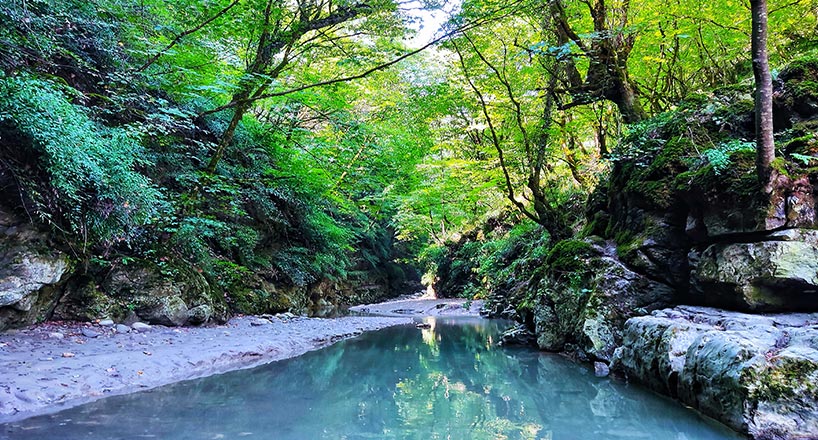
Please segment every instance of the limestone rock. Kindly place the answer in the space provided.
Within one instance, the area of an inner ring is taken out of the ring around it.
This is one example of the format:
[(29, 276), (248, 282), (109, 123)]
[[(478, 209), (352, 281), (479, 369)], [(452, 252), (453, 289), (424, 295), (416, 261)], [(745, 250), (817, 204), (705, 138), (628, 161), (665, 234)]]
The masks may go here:
[(108, 296), (128, 304), (140, 320), (153, 324), (172, 326), (184, 325), (192, 319), (191, 323), (200, 324), (210, 320), (214, 313), (211, 303), (209, 286), (200, 274), (189, 271), (172, 276), (166, 274), (149, 262), (143, 261), (124, 267), (120, 267), (111, 272), (101, 284), (101, 288)]
[(596, 377), (605, 377), (609, 375), (610, 374), (610, 370), (607, 364), (606, 364), (602, 362), (594, 362), (594, 372)]
[(93, 279), (86, 277), (75, 277), (68, 282), (64, 288), (64, 293), (55, 307), (53, 314), (53, 319), (60, 320), (83, 321), (93, 321), (99, 318), (111, 316), (116, 307), (113, 301), (103, 293), (101, 292)]
[(755, 438), (797, 439), (810, 438), (818, 429), (818, 314), (752, 315), (709, 308), (680, 306), (676, 308), (654, 312), (652, 316), (633, 318), (627, 322), (623, 346), (616, 351), (615, 367), (625, 372), (629, 378), (637, 380), (658, 391), (671, 395), (738, 430), (749, 433)]
[(134, 322), (131, 326), (132, 329), (137, 332), (145, 332), (150, 330), (153, 328), (149, 325), (141, 322)]
[(206, 304), (202, 304), (192, 308), (188, 309), (188, 323), (192, 324), (197, 325), (210, 321), (213, 315), (212, 307)]
[(818, 310), (818, 231), (810, 230), (791, 229), (779, 231), (764, 237), (763, 241), (740, 243), (719, 243), (711, 245), (702, 252), (694, 274), (695, 282), (702, 304), (757, 311)]
[(136, 313), (141, 318), (152, 324), (156, 324), (170, 326), (180, 326), (187, 323), (189, 315), (189, 310), (186, 304), (182, 298), (174, 295), (170, 296), (154, 298), (148, 297), (143, 298), (140, 304), (136, 309)]
[(669, 306), (674, 298), (674, 291), (668, 286), (632, 271), (617, 258), (616, 248), (609, 242), (598, 243), (591, 240), (592, 246), (591, 255), (583, 260), (582, 264), (586, 271), (574, 277), (546, 283), (538, 295), (538, 304), (535, 308), (534, 321), (538, 344), (541, 349), (552, 351), (562, 351), (570, 343), (593, 359), (611, 361), (615, 348), (620, 345), (622, 338), (622, 329), (627, 319), (647, 313), (651, 310)]
[[(46, 285), (57, 283), (63, 277), (69, 266), (67, 258), (59, 254), (53, 255), (35, 253), (24, 249), (12, 249), (2, 256), (0, 263), (0, 307), (12, 305), (18, 303), (32, 293), (37, 291)], [(27, 311), (31, 305), (22, 307), (23, 311)]]
[(100, 336), (100, 333), (88, 328), (82, 328), (81, 330), (81, 334), (86, 337), (91, 338), (96, 338)]
[(4, 207), (0, 205), (0, 283), (0, 330), (29, 325), (40, 319), (44, 319), (59, 296), (58, 286), (71, 268), (70, 260), (66, 255), (54, 249), (47, 243), (47, 234), (37, 229), (28, 222), (21, 219)]

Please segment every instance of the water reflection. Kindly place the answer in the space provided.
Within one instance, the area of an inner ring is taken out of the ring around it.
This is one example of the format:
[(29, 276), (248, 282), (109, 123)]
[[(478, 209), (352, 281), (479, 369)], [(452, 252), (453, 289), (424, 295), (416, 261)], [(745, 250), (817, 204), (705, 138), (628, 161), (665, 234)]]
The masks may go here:
[(555, 356), (524, 349), (495, 348), (493, 341), (503, 324), (481, 320), (437, 319), (428, 330), (403, 327), (383, 330), (293, 359), (254, 369), (169, 386), (142, 393), (110, 398), (51, 415), (38, 417), (0, 427), (9, 439), (224, 439), (247, 438), (280, 439), (592, 439), (669, 439), (674, 440), (731, 439), (740, 437), (659, 396), (606, 379), (598, 379), (585, 368)]

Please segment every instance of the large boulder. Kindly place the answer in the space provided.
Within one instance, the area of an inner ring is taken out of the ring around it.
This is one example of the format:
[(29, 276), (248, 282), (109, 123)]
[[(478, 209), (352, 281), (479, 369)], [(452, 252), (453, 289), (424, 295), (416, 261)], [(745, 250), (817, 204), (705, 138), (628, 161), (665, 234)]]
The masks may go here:
[(101, 292), (93, 277), (83, 276), (76, 276), (69, 280), (63, 288), (63, 292), (50, 319), (74, 321), (92, 321), (117, 316), (118, 304), (111, 298)]
[(797, 311), (818, 310), (818, 230), (787, 229), (763, 236), (760, 241), (717, 243), (709, 246), (702, 252), (693, 275), (700, 303), (751, 311)]
[(189, 323), (200, 324), (214, 318), (214, 309), (217, 305), (212, 301), (209, 284), (197, 271), (175, 268), (169, 272), (147, 261), (140, 261), (130, 265), (117, 267), (108, 274), (101, 283), (101, 290), (125, 309), (133, 311), (139, 320), (153, 324), (180, 326)]
[[(611, 242), (604, 242), (590, 239), (555, 245), (559, 255), (554, 252), (549, 256), (550, 276), (539, 283), (538, 300), (534, 315), (534, 321), (538, 346), (542, 349), (552, 351), (572, 351), (580, 357), (609, 362), (612, 358), (614, 351), (622, 342), (622, 329), (626, 320), (632, 317), (646, 314), (655, 309), (666, 307), (673, 303), (674, 291), (669, 286), (641, 275), (631, 270), (617, 258), (616, 249)], [(561, 267), (568, 268), (562, 276), (557, 275)], [(574, 267), (563, 267), (570, 264)]]
[(58, 286), (72, 267), (68, 256), (48, 245), (47, 235), (37, 229), (31, 224), (22, 220), (4, 208), (0, 207), (0, 330), (12, 327), (24, 326), (45, 318), (59, 296)]
[(818, 314), (753, 315), (701, 307), (682, 306), (671, 309), (655, 311), (652, 315), (630, 319), (625, 326), (623, 346), (616, 351), (614, 366), (630, 378), (643, 383), (658, 391), (668, 394), (740, 431), (745, 432), (758, 439), (796, 439), (813, 438), (818, 429)]

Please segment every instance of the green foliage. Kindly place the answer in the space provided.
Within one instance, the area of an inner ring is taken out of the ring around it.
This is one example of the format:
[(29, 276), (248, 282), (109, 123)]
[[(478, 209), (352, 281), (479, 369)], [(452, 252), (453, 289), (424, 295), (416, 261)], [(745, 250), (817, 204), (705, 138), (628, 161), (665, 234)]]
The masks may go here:
[(702, 155), (712, 167), (716, 175), (721, 175), (731, 164), (730, 158), (733, 153), (738, 152), (751, 152), (755, 151), (755, 143), (745, 141), (738, 139), (732, 139), (725, 142), (721, 143), (715, 148), (709, 149), (702, 152)]
[[(386, 69), (370, 69), (407, 52), (400, 40), (408, 31), (400, 4), (391, 0), (368, 1), (355, 19), (337, 15), (336, 25), (305, 32), (299, 25), (364, 5), (359, 2), (272, 2), (220, 0), (140, 1), (14, 0), (0, 3), (0, 165), (23, 209), (33, 207), (41, 220), (63, 232), (62, 243), (86, 255), (92, 272), (150, 258), (169, 279), (184, 265), (201, 272), (215, 292), (237, 310), (261, 311), (289, 306), (266, 285), (285, 285), (305, 291), (327, 279), (343, 282), (367, 273), (391, 286), (413, 276), (410, 264), (424, 263), (450, 294), (474, 297), (515, 290), (552, 272), (576, 274), (590, 249), (586, 242), (570, 240), (551, 245), (552, 237), (524, 215), (561, 224), (566, 235), (581, 228), (582, 200), (613, 164), (620, 179), (610, 188), (635, 193), (646, 207), (670, 207), (676, 194), (693, 185), (736, 189), (747, 183), (749, 91), (746, 34), (734, 26), (745, 13), (735, 0), (705, 4), (632, 1), (629, 19), (610, 34), (635, 40), (626, 68), (655, 117), (626, 128), (611, 102), (571, 106), (572, 95), (550, 83), (557, 61), (574, 57), (580, 78), (592, 68), (575, 43), (565, 44), (544, 25), (542, 4), (466, 0), (450, 24), (483, 21), (445, 43), (459, 58), (427, 52)], [(815, 17), (799, 2), (771, 14), (773, 50), (781, 60), (794, 55), (784, 49), (810, 46)], [(800, 80), (788, 99), (814, 98), (816, 63), (804, 57), (780, 77)], [(595, 31), (583, 1), (563, 1), (581, 41), (596, 44), (611, 36)], [(786, 154), (811, 166), (814, 143), (800, 127), (786, 146)], [(369, 71), (365, 78), (285, 94), (281, 91)], [(242, 96), (276, 94), (239, 110), (218, 107)], [(219, 146), (227, 147), (214, 173), (207, 169), (208, 161)], [(523, 309), (535, 303), (529, 290), (521, 294)], [(728, 82), (741, 84), (711, 93), (700, 92)], [(264, 34), (277, 43), (259, 51)], [(602, 233), (607, 218), (586, 229)]]
[(428, 267), (436, 277), (435, 290), (440, 295), (473, 298), (484, 298), (499, 292), (506, 293), (517, 285), (528, 281), (543, 263), (548, 251), (549, 236), (541, 226), (531, 221), (523, 220), (513, 226), (492, 221), (491, 228), (479, 234), (473, 232), (462, 237), (460, 241), (445, 247), (435, 247), (430, 259), (435, 263)]
[(117, 46), (116, 26), (105, 14), (101, 14), (96, 3), (79, 0), (11, 0), (0, 3), (0, 68), (8, 72), (17, 70), (24, 66), (34, 65), (51, 73), (80, 74), (67, 79), (71, 81), (94, 82), (102, 71), (120, 65), (121, 57)]
[(810, 165), (813, 161), (818, 161), (817, 157), (800, 154), (796, 153), (793, 153), (789, 155), (795, 159), (799, 161), (804, 165), (806, 166)]
[(167, 206), (162, 193), (136, 169), (151, 165), (143, 159), (144, 152), (135, 129), (128, 126), (112, 128), (94, 122), (82, 108), (70, 102), (70, 98), (77, 98), (69, 88), (29, 75), (0, 78), (0, 122), (18, 134), (20, 145), (4, 145), (4, 148), (19, 148), (18, 155), (35, 155), (39, 166), (46, 176), (45, 185), (31, 180), (27, 189), (37, 205), (38, 214), (46, 221), (66, 232), (83, 238), (84, 243), (100, 243), (107, 245), (132, 238), (144, 227), (156, 221)]
[(580, 240), (569, 239), (563, 240), (555, 244), (549, 251), (546, 257), (545, 261), (551, 271), (557, 274), (574, 274), (583, 270), (586, 266), (585, 259), (591, 254), (592, 246), (587, 242)]

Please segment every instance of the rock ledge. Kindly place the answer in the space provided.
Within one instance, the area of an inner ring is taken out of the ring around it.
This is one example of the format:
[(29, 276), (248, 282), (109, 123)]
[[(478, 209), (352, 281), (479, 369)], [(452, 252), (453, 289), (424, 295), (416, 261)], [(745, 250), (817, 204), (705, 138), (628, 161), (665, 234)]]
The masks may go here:
[(749, 433), (754, 439), (796, 439), (817, 438), (818, 428), (818, 314), (786, 314), (754, 315), (701, 307), (680, 306), (675, 308), (654, 311), (651, 315), (629, 319), (625, 326), (623, 346), (617, 349), (613, 366), (631, 378), (678, 399), (740, 431)]

